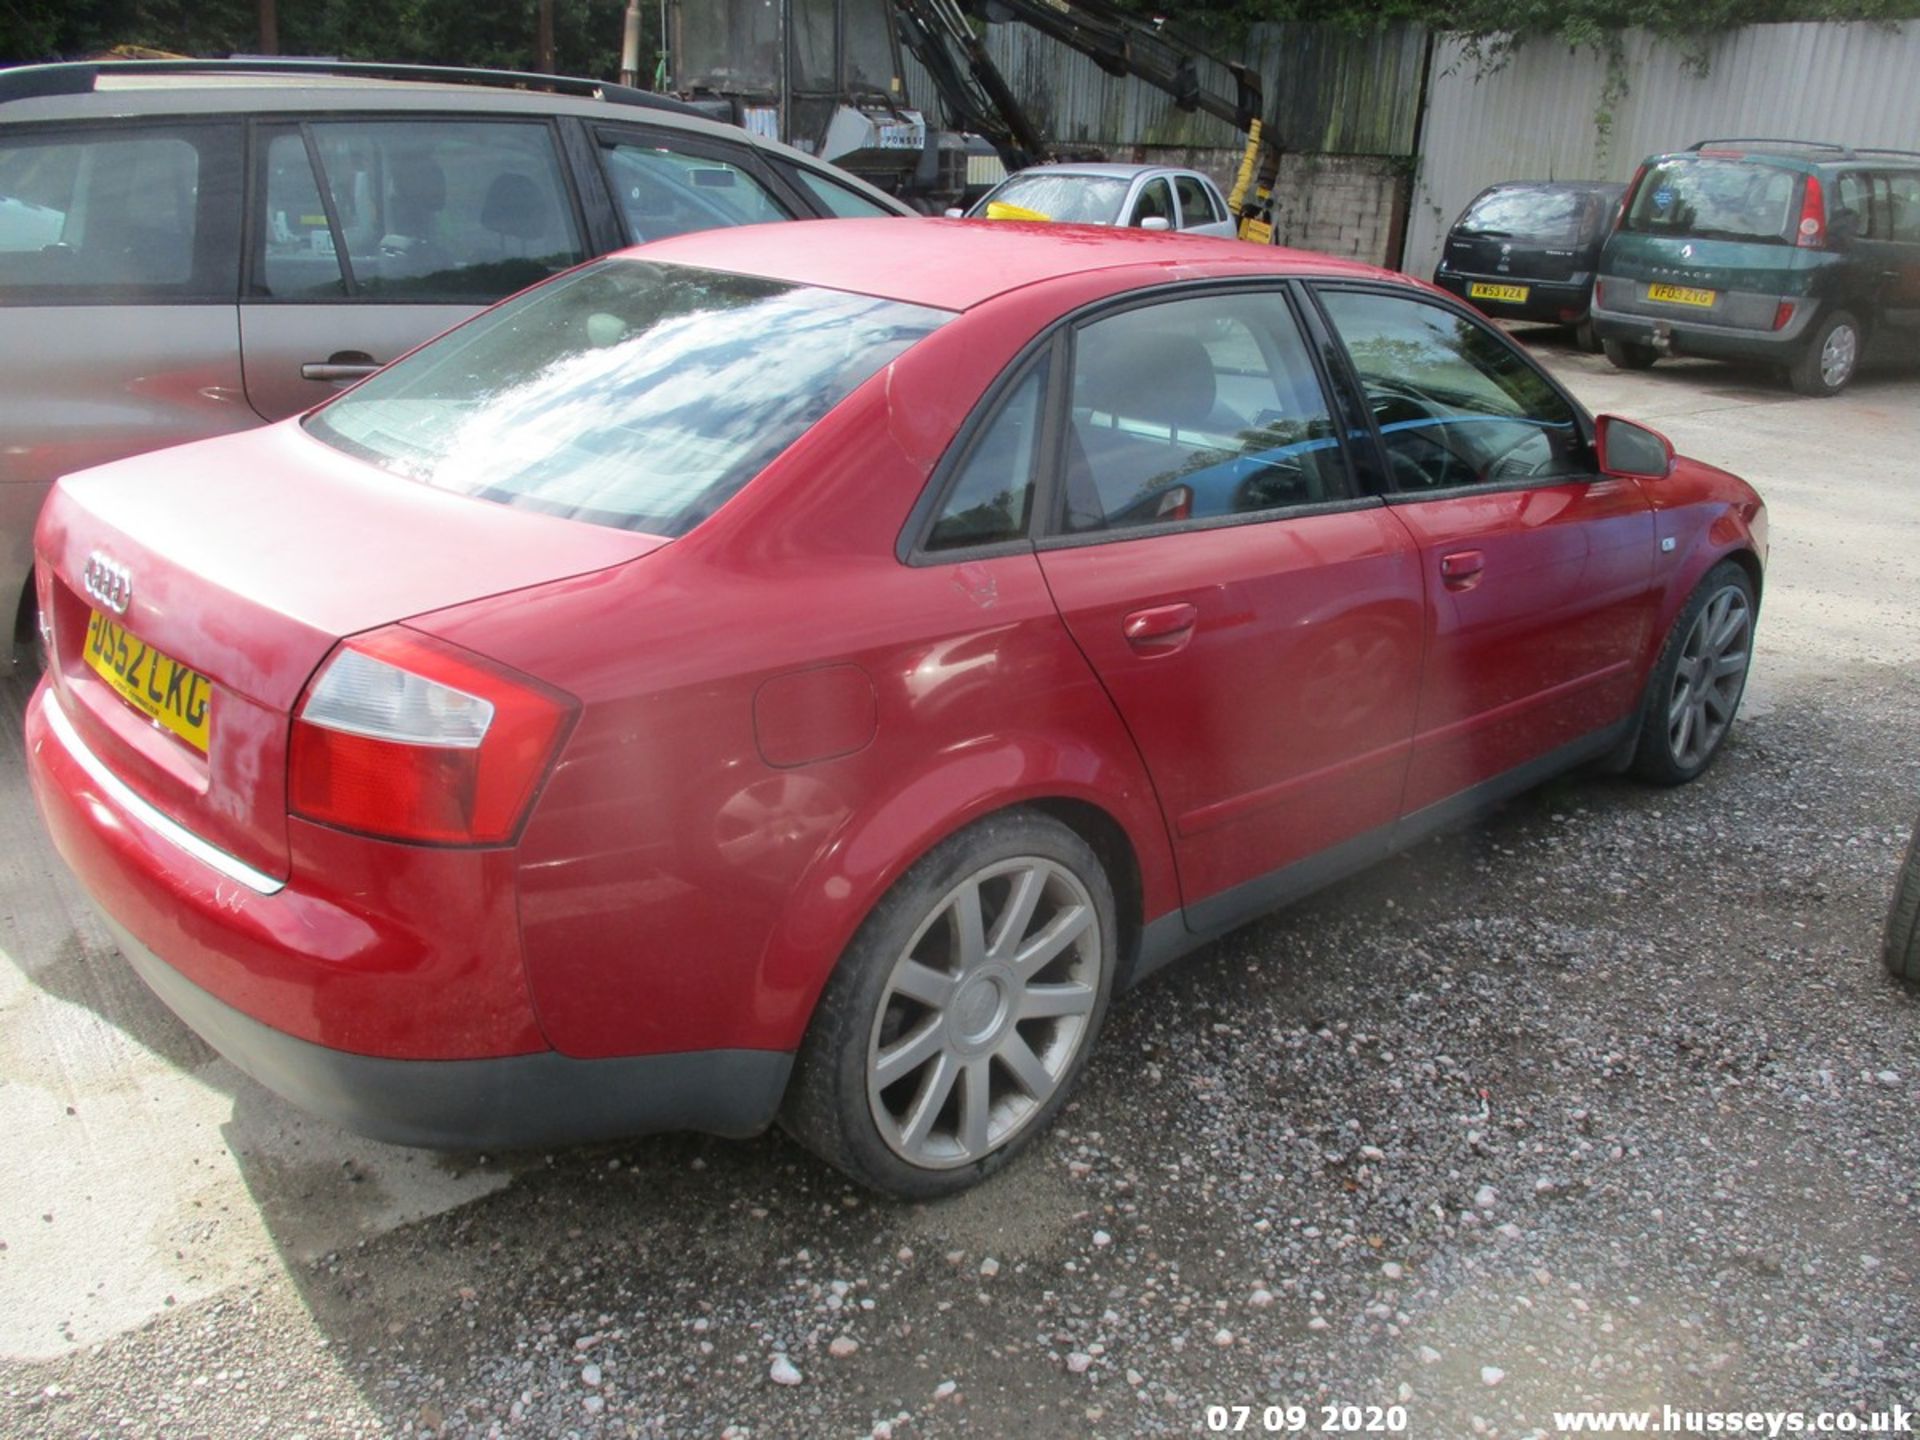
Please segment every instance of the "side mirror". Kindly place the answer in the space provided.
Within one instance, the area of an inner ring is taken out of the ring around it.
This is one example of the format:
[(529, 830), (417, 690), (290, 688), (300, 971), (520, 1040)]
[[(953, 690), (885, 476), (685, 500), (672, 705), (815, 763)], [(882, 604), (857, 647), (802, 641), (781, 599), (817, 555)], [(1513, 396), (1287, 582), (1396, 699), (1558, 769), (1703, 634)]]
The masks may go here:
[(1150, 216), (1141, 220), (1138, 228), (1148, 231), (1161, 232), (1171, 231), (1171, 221), (1165, 217), (1157, 216)]
[(1595, 421), (1595, 440), (1599, 467), (1602, 473), (1619, 477), (1657, 480), (1666, 478), (1672, 470), (1675, 451), (1665, 436), (1649, 428), (1613, 415), (1602, 415)]
[(953, 219), (957, 219), (964, 218), (964, 211), (958, 207), (949, 207), (944, 212), (944, 218)]

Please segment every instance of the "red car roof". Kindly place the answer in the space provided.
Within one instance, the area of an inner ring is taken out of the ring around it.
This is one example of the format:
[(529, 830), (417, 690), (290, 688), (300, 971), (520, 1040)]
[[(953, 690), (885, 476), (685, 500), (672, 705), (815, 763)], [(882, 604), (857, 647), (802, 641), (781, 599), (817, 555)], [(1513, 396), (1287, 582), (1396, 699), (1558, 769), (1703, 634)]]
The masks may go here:
[(1135, 267), (1208, 275), (1238, 272), (1404, 278), (1372, 266), (1329, 256), (1232, 240), (1121, 228), (975, 220), (872, 219), (762, 225), (700, 232), (667, 239), (623, 253), (871, 295), (950, 310), (964, 310), (1013, 289), (1086, 271)]

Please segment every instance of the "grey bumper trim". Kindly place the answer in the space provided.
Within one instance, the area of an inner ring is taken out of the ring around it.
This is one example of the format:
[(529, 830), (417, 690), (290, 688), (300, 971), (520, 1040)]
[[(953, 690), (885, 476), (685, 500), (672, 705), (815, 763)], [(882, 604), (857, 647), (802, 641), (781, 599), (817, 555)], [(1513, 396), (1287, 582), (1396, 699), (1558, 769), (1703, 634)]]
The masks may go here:
[(692, 1130), (739, 1138), (758, 1134), (773, 1122), (793, 1060), (789, 1053), (753, 1050), (713, 1050), (608, 1059), (578, 1059), (551, 1052), (472, 1060), (395, 1060), (337, 1051), (285, 1034), (235, 1009), (185, 978), (112, 919), (102, 915), (128, 961), (160, 999), (227, 1060), (294, 1104), (351, 1131), (391, 1143), (446, 1150), (503, 1149), (619, 1138), (672, 1130)]

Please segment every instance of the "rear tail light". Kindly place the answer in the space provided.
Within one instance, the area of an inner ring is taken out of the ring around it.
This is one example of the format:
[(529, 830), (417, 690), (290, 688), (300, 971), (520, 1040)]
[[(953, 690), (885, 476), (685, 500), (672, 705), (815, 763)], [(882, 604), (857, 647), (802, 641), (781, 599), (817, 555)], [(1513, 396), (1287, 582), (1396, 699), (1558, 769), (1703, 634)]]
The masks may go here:
[(1606, 301), (1607, 281), (1603, 279), (1596, 279), (1594, 287), (1593, 301), (1595, 305), (1604, 307)]
[(1796, 245), (1805, 248), (1824, 248), (1825, 240), (1824, 202), (1822, 185), (1817, 177), (1810, 175), (1804, 181), (1803, 202), (1796, 235)]
[(473, 656), (398, 626), (342, 642), (311, 683), (294, 717), (289, 764), (289, 807), (310, 820), (392, 839), (443, 845), (495, 845), (512, 840), (554, 758), (573, 708), (568, 698)]

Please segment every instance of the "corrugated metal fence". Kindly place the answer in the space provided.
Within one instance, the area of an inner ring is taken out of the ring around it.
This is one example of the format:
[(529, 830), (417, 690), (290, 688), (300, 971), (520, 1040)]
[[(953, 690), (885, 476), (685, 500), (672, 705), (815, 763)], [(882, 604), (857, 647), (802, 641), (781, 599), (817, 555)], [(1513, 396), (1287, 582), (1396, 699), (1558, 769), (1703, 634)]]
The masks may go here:
[(1541, 42), (1522, 47), (1503, 68), (1485, 76), (1452, 36), (1436, 43), (1403, 269), (1430, 275), (1450, 223), (1479, 190), (1498, 180), (1529, 178), (1627, 179), (1643, 157), (1715, 137), (1754, 136), (1788, 137), (1920, 150), (1920, 22), (1903, 26), (1822, 23), (1754, 26), (1707, 41), (1705, 74), (1690, 64), (1684, 43), (1636, 31), (1623, 36), (1629, 92), (1616, 106), (1611, 136), (1603, 136), (1595, 123), (1606, 71), (1594, 53)]
[[(1426, 32), (1419, 26), (1397, 25), (1359, 36), (1308, 22), (1256, 25), (1236, 51), (1262, 75), (1270, 118), (1282, 149), (1298, 152), (1381, 155), (1411, 155), (1417, 123)], [(1004, 23), (987, 27), (986, 49), (1043, 132), (1057, 142), (1123, 148), (1135, 145), (1237, 149), (1243, 140), (1230, 125), (1202, 114), (1181, 112), (1166, 94), (1136, 79), (1107, 75), (1087, 57), (1022, 24)], [(909, 95), (922, 106), (935, 107), (936, 87), (910, 56), (904, 57)], [(1230, 96), (1235, 88), (1225, 69), (1216, 69), (1202, 80)]]

